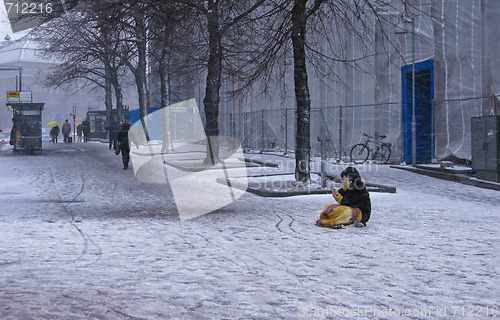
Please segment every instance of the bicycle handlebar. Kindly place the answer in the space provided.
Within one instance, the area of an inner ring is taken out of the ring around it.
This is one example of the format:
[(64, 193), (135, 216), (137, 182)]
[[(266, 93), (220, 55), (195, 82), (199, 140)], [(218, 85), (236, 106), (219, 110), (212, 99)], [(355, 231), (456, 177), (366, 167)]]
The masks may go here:
[[(366, 134), (364, 133), (362, 134), (370, 139), (372, 139), (375, 137)], [(380, 135), (378, 136), (382, 139), (386, 138), (386, 135)]]

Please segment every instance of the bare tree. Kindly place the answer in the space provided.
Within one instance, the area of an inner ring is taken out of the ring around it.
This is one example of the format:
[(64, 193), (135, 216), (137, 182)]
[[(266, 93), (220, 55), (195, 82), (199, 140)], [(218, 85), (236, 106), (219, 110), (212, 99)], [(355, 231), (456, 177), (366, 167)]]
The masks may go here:
[(206, 119), (205, 128), (207, 139), (207, 157), (204, 163), (211, 164), (219, 163), (219, 147), (217, 137), (219, 133), (218, 122), (220, 95), (220, 90), (222, 82), (222, 74), (225, 57), (223, 42), (225, 38), (231, 29), (236, 27), (245, 20), (261, 6), (264, 4), (265, 0), (255, 0), (248, 3), (234, 0), (219, 0), (191, 1), (185, 0), (181, 2), (193, 9), (195, 14), (204, 20), (205, 33), (208, 39), (207, 43), (208, 55), (206, 63), (207, 73), (205, 95), (203, 101)]
[(171, 103), (171, 62), (173, 59), (175, 48), (175, 41), (177, 17), (182, 16), (178, 11), (174, 1), (153, 1), (149, 3), (153, 8), (149, 31), (149, 36), (151, 43), (149, 49), (149, 53), (152, 58), (152, 65), (158, 68), (157, 74), (159, 79), (153, 78), (155, 80), (159, 81), (160, 93), (160, 107), (162, 110), (162, 119), (163, 123), (162, 130), (162, 147), (161, 152), (169, 152), (174, 150), (172, 139), (170, 132), (170, 111), (166, 109)]
[(105, 22), (109, 20), (111, 14), (109, 10), (104, 10), (99, 4), (82, 2), (71, 11), (63, 14), (58, 18), (42, 25), (34, 29), (31, 34), (41, 47), (41, 54), (46, 57), (50, 57), (61, 62), (47, 78), (46, 84), (57, 86), (73, 83), (82, 79), (104, 90), (105, 94), (105, 104), (107, 112), (107, 121), (111, 121), (112, 97), (114, 90), (117, 107), (120, 111), (122, 104), (122, 94), (120, 80), (122, 64), (117, 60), (114, 45), (117, 41), (114, 37), (115, 31), (110, 25)]
[(292, 25), (291, 36), (293, 48), (294, 64), (294, 76), (296, 103), (297, 104), (296, 115), (297, 123), (296, 128), (296, 146), (295, 155), (296, 159), (295, 176), (297, 181), (306, 182), (310, 180), (310, 104), (311, 104), (306, 63), (306, 28), (308, 19), (318, 10), (325, 0), (315, 0), (311, 8), (307, 8), (308, 0), (294, 0), (293, 6), (291, 12), (291, 19)]
[[(295, 154), (296, 160), (295, 175), (297, 181), (307, 182), (310, 178), (310, 107), (311, 101), (308, 80), (308, 65), (323, 79), (332, 76), (343, 82), (335, 72), (336, 63), (348, 63), (359, 69), (358, 61), (365, 59), (371, 55), (369, 44), (373, 40), (375, 21), (379, 26), (395, 24), (385, 13), (389, 10), (393, 15), (402, 13), (401, 6), (389, 4), (385, 1), (352, 0), (277, 0), (267, 3), (267, 12), (258, 20), (254, 20), (255, 25), (248, 30), (253, 30), (254, 39), (250, 40), (250, 36), (246, 36), (249, 44), (242, 50), (238, 52), (239, 57), (245, 57), (242, 69), (250, 71), (239, 79), (245, 82), (239, 89), (244, 90), (259, 81), (267, 86), (270, 81), (284, 81), (284, 69), (281, 62), (291, 50), (293, 54), (293, 67), (296, 107), (296, 145)], [(341, 45), (346, 32), (350, 37), (358, 39), (362, 49), (359, 57), (349, 57)], [(387, 50), (399, 51), (397, 44), (391, 42), (390, 37), (382, 27), (380, 35), (391, 45)], [(320, 48), (322, 44), (318, 39), (326, 39), (329, 53), (325, 54)]]

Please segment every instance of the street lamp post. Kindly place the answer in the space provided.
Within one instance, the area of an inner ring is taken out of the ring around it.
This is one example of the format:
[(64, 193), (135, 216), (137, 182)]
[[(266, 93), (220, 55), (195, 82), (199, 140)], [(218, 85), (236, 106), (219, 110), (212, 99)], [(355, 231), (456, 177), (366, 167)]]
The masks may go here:
[(76, 142), (76, 111), (77, 106), (73, 106), (73, 111), (70, 115), (72, 116), (73, 120), (73, 130), (72, 137), (73, 141), (71, 142)]
[(11, 66), (13, 67), (0, 67), (0, 70), (7, 70), (18, 71), (18, 83), (16, 83), (16, 90), (21, 91), (22, 91), (22, 74), (23, 68), (21, 67), (17, 67)]

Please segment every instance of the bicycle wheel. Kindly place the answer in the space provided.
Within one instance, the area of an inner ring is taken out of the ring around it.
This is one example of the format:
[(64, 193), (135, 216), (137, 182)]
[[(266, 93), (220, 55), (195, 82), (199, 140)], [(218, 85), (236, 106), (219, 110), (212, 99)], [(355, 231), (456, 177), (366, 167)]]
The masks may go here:
[(353, 146), (350, 152), (350, 157), (352, 162), (356, 164), (360, 164), (366, 162), (369, 156), (369, 152), (368, 148), (365, 144), (361, 143), (360, 143)]
[(389, 146), (385, 144), (381, 144), (380, 147), (379, 151), (378, 149), (377, 163), (379, 164), (383, 164), (387, 163), (389, 159), (391, 154), (391, 150)]

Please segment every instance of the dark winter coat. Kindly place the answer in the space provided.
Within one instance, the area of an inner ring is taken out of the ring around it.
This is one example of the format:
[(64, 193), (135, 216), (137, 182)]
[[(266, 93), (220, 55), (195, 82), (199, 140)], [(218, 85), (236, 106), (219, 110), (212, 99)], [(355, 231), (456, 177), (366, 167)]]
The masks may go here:
[(120, 130), (120, 126), (115, 122), (110, 122), (106, 127), (106, 131), (108, 131), (109, 137), (112, 139), (116, 139), (119, 131)]
[(371, 203), (369, 194), (362, 180), (358, 178), (353, 181), (346, 190), (340, 189), (339, 192), (342, 196), (342, 199), (339, 205), (343, 205), (355, 208), (359, 208), (362, 213), (362, 218), (361, 223), (366, 224), (370, 217), (371, 213)]
[(65, 122), (62, 127), (62, 133), (65, 134), (70, 134), (71, 132), (71, 124), (70, 126), (69, 122)]
[(119, 131), (118, 133), (118, 137), (117, 137), (120, 150), (123, 152), (130, 152), (129, 142), (128, 135), (129, 128), (125, 126), (125, 127), (122, 126)]
[(52, 127), (49, 134), (55, 136), (57, 136), (59, 134), (60, 130), (58, 126), (54, 126), (56, 127)]
[(82, 125), (82, 130), (83, 134), (88, 135), (86, 134), (90, 133), (90, 123), (86, 120), (84, 121), (83, 121), (81, 125)]

